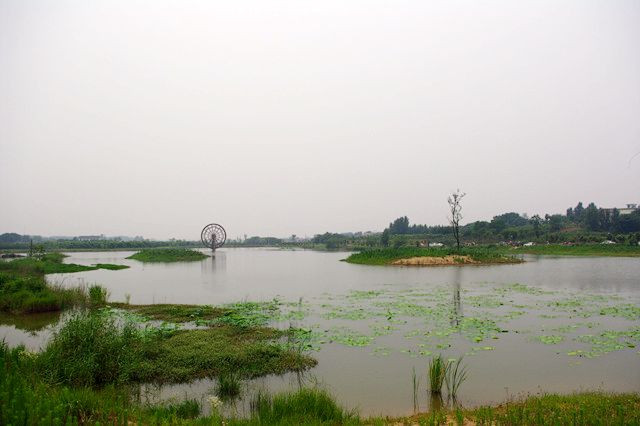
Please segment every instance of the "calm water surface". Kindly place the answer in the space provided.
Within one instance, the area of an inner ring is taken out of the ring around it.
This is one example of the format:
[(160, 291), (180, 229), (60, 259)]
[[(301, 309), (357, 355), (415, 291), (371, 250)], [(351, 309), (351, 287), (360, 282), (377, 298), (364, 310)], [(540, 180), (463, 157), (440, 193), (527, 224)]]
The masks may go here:
[[(214, 258), (189, 263), (145, 264), (125, 258), (134, 252), (71, 252), (65, 262), (82, 264), (111, 263), (130, 265), (130, 269), (116, 271), (102, 270), (48, 276), (49, 281), (71, 286), (99, 283), (110, 291), (110, 300), (123, 301), (128, 294), (132, 304), (169, 303), (204, 304), (214, 305), (245, 300), (260, 301), (278, 300), (296, 302), (302, 298), (304, 315), (292, 324), (312, 330), (313, 353), (319, 365), (301, 377), (295, 374), (257, 379), (247, 384), (246, 397), (228, 410), (246, 410), (248, 396), (259, 389), (281, 390), (296, 387), (302, 382), (317, 381), (329, 388), (341, 403), (366, 415), (403, 415), (413, 412), (412, 369), (420, 376), (419, 409), (429, 408), (426, 371), (430, 355), (440, 353), (449, 358), (464, 355), (470, 376), (460, 390), (459, 401), (467, 406), (504, 401), (509, 396), (540, 391), (559, 392), (593, 389), (620, 391), (640, 391), (640, 258), (526, 257), (527, 263), (512, 265), (417, 268), (352, 265), (341, 261), (347, 254), (275, 249), (221, 249)], [(12, 344), (23, 343), (34, 350), (42, 346), (54, 326), (28, 326), (0, 317), (0, 335)], [(202, 379), (192, 384), (145, 388), (148, 400), (191, 397), (204, 398), (216, 382)], [(274, 325), (285, 327), (293, 322), (283, 320)], [(555, 340), (543, 343), (545, 336)]]

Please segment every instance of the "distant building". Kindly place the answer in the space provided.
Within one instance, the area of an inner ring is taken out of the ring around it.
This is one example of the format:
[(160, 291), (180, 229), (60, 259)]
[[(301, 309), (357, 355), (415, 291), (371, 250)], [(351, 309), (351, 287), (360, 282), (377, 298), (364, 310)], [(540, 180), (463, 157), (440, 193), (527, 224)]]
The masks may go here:
[(612, 214), (614, 210), (618, 210), (619, 214), (621, 215), (625, 215), (633, 213), (633, 212), (638, 210), (638, 204), (634, 203), (629, 203), (631, 204), (626, 204), (626, 207), (616, 208), (604, 208), (604, 209), (607, 213)]
[(86, 241), (104, 240), (106, 239), (103, 233), (100, 235), (94, 235), (80, 236), (76, 237), (77, 240)]

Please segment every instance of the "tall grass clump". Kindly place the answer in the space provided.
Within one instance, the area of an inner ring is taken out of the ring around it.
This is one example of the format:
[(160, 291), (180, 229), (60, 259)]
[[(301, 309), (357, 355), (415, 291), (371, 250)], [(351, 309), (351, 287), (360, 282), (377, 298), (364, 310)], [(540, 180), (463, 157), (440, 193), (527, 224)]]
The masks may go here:
[(432, 357), (430, 361), (429, 360), (428, 372), (430, 387), (430, 392), (433, 394), (441, 394), (442, 386), (445, 380), (447, 372), (447, 364), (440, 354), (436, 356)]
[(120, 325), (111, 317), (95, 312), (80, 311), (73, 314), (55, 334), (47, 346), (38, 358), (38, 369), (46, 380), (51, 383), (79, 386), (100, 386), (125, 383), (133, 379), (142, 361), (143, 336), (134, 323), (128, 322)]
[(236, 372), (224, 372), (218, 376), (217, 386), (215, 392), (218, 397), (222, 400), (230, 400), (235, 398), (240, 395), (241, 391), (241, 380), (240, 375)]
[(152, 418), (152, 424), (169, 424), (180, 423), (179, 420), (188, 419), (194, 419), (200, 415), (201, 411), (201, 407), (199, 402), (193, 399), (187, 399), (187, 400), (177, 403), (155, 406), (150, 407), (147, 411), (148, 415)]
[(356, 413), (342, 409), (327, 391), (315, 388), (304, 388), (294, 392), (281, 393), (274, 396), (259, 393), (252, 403), (252, 423), (267, 424), (344, 424), (357, 423), (359, 419)]
[(79, 424), (93, 424), (97, 422), (103, 422), (107, 424), (127, 424), (136, 417), (131, 413), (136, 410), (130, 403), (129, 396), (124, 390), (111, 387), (100, 391), (84, 388), (71, 388), (64, 386), (52, 386), (41, 381), (34, 368), (36, 357), (25, 351), (23, 347), (9, 349), (4, 342), (0, 342), (0, 425)]
[(412, 371), (412, 382), (413, 398), (413, 402), (414, 412), (417, 412), (419, 405), (418, 400), (419, 402), (419, 397), (418, 395), (420, 380), (416, 373), (415, 368), (415, 366)]
[(457, 393), (460, 387), (467, 377), (467, 370), (466, 366), (462, 365), (462, 361), (463, 357), (461, 357), (456, 360), (450, 362), (447, 366), (445, 374), (445, 383), (449, 397), (455, 400), (457, 396)]
[(103, 306), (107, 303), (108, 295), (108, 291), (100, 285), (94, 285), (89, 288), (89, 299), (91, 306), (97, 307), (99, 306)]

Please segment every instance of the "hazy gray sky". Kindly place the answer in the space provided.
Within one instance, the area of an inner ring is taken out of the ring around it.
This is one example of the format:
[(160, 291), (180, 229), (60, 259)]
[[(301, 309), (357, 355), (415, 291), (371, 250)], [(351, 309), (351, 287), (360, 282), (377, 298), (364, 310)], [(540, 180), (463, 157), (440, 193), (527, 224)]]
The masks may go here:
[(306, 235), (327, 231), (381, 230), (393, 218), (407, 214), (414, 223), (446, 224), (446, 194), (458, 187), (468, 193), (464, 205), (465, 223), (508, 211), (533, 213), (560, 212), (580, 200), (610, 207), (640, 201), (640, 155), (629, 161), (640, 149), (640, 1), (378, 1), (374, 0), (270, 1), (265, 0), (201, 1), (50, 1), (0, 0), (0, 232), (52, 235), (120, 234), (197, 239), (202, 225), (214, 221), (224, 224), (230, 235)]

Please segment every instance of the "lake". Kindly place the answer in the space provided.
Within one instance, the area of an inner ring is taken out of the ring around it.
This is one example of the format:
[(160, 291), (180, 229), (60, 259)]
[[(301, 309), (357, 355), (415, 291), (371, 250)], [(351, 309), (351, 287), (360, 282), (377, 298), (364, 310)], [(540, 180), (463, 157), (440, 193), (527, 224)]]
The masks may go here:
[[(274, 318), (274, 327), (296, 326), (308, 330), (306, 341), (319, 365), (301, 376), (292, 374), (249, 381), (245, 397), (230, 409), (244, 411), (250, 395), (260, 389), (280, 390), (298, 386), (302, 382), (318, 382), (330, 389), (340, 403), (359, 410), (362, 415), (404, 415), (430, 408), (428, 393), (427, 364), (432, 355), (441, 354), (447, 358), (464, 356), (469, 378), (461, 387), (457, 401), (466, 406), (501, 402), (512, 396), (543, 391), (563, 393), (580, 390), (640, 391), (640, 258), (542, 257), (527, 256), (524, 263), (509, 265), (430, 267), (364, 266), (341, 262), (346, 253), (272, 249), (220, 249), (213, 258), (187, 263), (147, 264), (125, 258), (134, 252), (72, 252), (64, 262), (83, 264), (109, 263), (129, 265), (129, 270), (98, 270), (78, 273), (49, 275), (47, 280), (67, 286), (100, 284), (110, 291), (110, 301), (124, 301), (127, 296), (132, 304), (173, 303), (217, 305), (242, 301), (277, 301), (283, 314)], [(35, 351), (50, 335), (59, 315), (41, 315), (26, 323), (0, 316), (0, 335), (13, 345), (23, 343)], [(153, 400), (190, 397), (204, 398), (215, 382), (202, 379), (189, 385), (145, 386), (146, 398)], [(414, 369), (420, 380), (417, 408), (414, 404), (412, 375)]]

